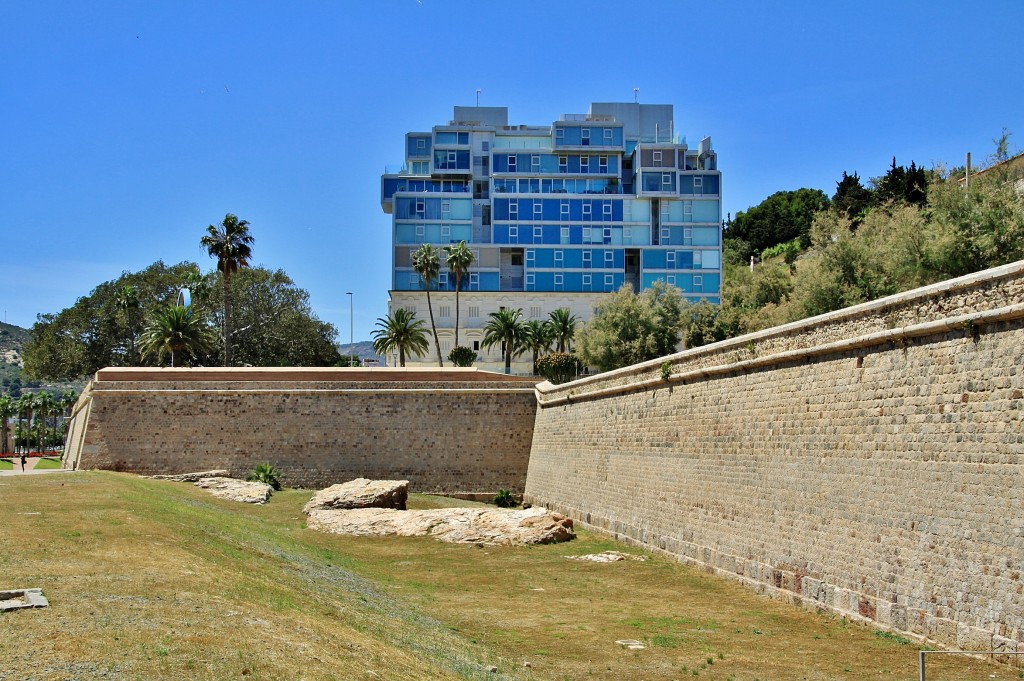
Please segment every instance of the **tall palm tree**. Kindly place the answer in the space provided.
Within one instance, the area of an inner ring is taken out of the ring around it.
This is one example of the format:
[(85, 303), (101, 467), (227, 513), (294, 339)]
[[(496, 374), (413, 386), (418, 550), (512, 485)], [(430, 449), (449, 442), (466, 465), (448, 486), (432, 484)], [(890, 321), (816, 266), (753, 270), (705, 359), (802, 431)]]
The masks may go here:
[(438, 250), (429, 244), (424, 244), (413, 254), (412, 261), (413, 267), (421, 279), (426, 290), (431, 329), (438, 358), (439, 367), (443, 367), (443, 361), (433, 313), (430, 295), (430, 291), (438, 277), (440, 267)]
[(141, 349), (145, 356), (154, 356), (159, 364), (169, 353), (172, 367), (178, 366), (182, 354), (194, 355), (210, 349), (215, 341), (203, 315), (195, 313), (191, 306), (184, 307), (174, 305), (157, 311), (144, 331), (140, 344)]
[(373, 332), (373, 350), (380, 355), (385, 356), (390, 352), (397, 350), (399, 354), (401, 367), (405, 367), (406, 353), (411, 352), (423, 356), (428, 350), (429, 346), (422, 328), (424, 320), (415, 320), (415, 315), (404, 308), (399, 308), (391, 315), (386, 318), (378, 318), (377, 323), (379, 329)]
[(457, 245), (443, 247), (446, 254), (446, 264), (454, 280), (456, 293), (455, 346), (460, 345), (458, 340), (460, 312), (459, 299), (462, 283), (467, 275), (474, 260), (474, 254), (463, 239)]
[(540, 355), (545, 352), (549, 351), (554, 340), (552, 327), (549, 323), (538, 320), (530, 320), (524, 324), (523, 334), (524, 338), (523, 343), (524, 347), (532, 352), (533, 375), (537, 375), (537, 362)]
[(207, 234), (201, 238), (201, 244), (207, 251), (210, 256), (217, 259), (217, 268), (222, 274), (224, 305), (223, 333), (224, 337), (224, 366), (230, 366), (231, 360), (231, 297), (230, 293), (231, 277), (239, 268), (248, 267), (251, 256), (254, 239), (249, 232), (249, 225), (248, 221), (238, 219), (235, 215), (228, 213), (225, 217), (220, 226), (208, 225)]
[(64, 417), (70, 417), (72, 409), (77, 401), (79, 396), (77, 392), (72, 389), (68, 389), (60, 396), (60, 402)]
[(17, 403), (17, 408), (21, 418), (25, 420), (25, 424), (23, 431), (25, 442), (25, 452), (31, 451), (31, 425), (36, 403), (36, 396), (30, 393), (25, 393), (19, 399)]
[(9, 453), (8, 436), (10, 429), (9, 420), (18, 413), (14, 400), (6, 395), (0, 397), (0, 453), (5, 455)]
[(571, 314), (569, 309), (565, 308), (559, 308), (549, 313), (549, 323), (551, 327), (554, 341), (557, 345), (557, 352), (566, 352), (570, 344), (574, 337), (576, 327), (580, 321), (577, 316)]
[(511, 363), (512, 357), (519, 354), (523, 351), (524, 325), (520, 320), (522, 313), (521, 309), (512, 310), (504, 309), (497, 312), (489, 313), (490, 320), (484, 327), (484, 335), (481, 347), (488, 348), (500, 344), (504, 355), (505, 363), (505, 373), (510, 374)]
[(117, 293), (115, 299), (116, 304), (124, 316), (129, 336), (129, 344), (127, 362), (129, 366), (137, 364), (136, 351), (136, 339), (138, 332), (138, 315), (140, 308), (138, 289), (132, 285), (124, 285)]
[(56, 407), (56, 402), (52, 394), (46, 392), (42, 392), (37, 395), (36, 402), (37, 422), (37, 442), (40, 453), (45, 450), (47, 442), (47, 417), (52, 414)]

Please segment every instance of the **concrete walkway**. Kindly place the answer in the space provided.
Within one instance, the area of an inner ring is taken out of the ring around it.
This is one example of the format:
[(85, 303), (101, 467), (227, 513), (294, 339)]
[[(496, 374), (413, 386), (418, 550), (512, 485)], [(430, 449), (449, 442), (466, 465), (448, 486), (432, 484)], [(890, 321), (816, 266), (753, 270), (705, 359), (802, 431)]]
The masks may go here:
[(0, 470), (0, 476), (7, 476), (29, 474), (62, 473), (67, 471), (60, 469), (51, 469), (35, 470), (36, 465), (41, 457), (28, 457), (26, 461), (24, 473), (21, 469), (20, 457), (15, 457), (12, 459), (8, 459), (13, 461), (14, 466), (14, 470)]

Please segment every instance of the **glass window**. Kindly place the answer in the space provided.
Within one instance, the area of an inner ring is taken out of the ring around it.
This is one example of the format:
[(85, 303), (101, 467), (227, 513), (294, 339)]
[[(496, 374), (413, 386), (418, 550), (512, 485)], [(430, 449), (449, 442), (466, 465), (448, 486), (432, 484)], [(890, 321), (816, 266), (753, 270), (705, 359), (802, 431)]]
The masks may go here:
[(469, 282), (471, 287), (475, 286), (478, 287), (479, 285), (479, 273), (471, 272), (469, 275)]
[(590, 158), (589, 156), (580, 156), (580, 173), (585, 173), (589, 172), (589, 168)]
[(556, 127), (555, 134), (556, 140), (560, 141), (564, 140), (564, 132), (565, 134), (564, 128), (560, 127)]
[(509, 226), (509, 237), (510, 241), (514, 240), (518, 240), (518, 226)]
[(676, 251), (668, 251), (666, 255), (667, 267), (671, 269), (674, 269), (676, 265)]
[(607, 219), (612, 219), (612, 205), (610, 201), (606, 201), (603, 205), (603, 216)]
[(554, 251), (554, 260), (555, 266), (562, 266), (564, 261), (564, 251), (560, 249)]
[(556, 290), (560, 290), (563, 286), (564, 282), (564, 275), (560, 273), (556, 273), (554, 276), (554, 283)]
[(570, 206), (568, 200), (562, 200), (560, 203), (560, 214), (562, 220), (568, 220), (570, 213)]
[(425, 226), (421, 224), (417, 224), (419, 225), (416, 225), (415, 232), (417, 237), (423, 237), (425, 234)]
[(535, 275), (532, 273), (526, 273), (526, 284), (528, 287), (535, 286)]
[(659, 150), (654, 150), (653, 153), (653, 162), (656, 166), (661, 164), (662, 160), (662, 152)]
[(612, 250), (606, 250), (604, 259), (605, 261), (605, 267), (609, 267), (613, 266), (614, 262), (614, 254)]
[(699, 268), (702, 264), (702, 251), (698, 250), (693, 252), (693, 264), (695, 268)]
[(534, 219), (541, 219), (543, 212), (542, 200), (535, 200), (533, 207)]
[(450, 201), (442, 201), (441, 206), (441, 211), (443, 215), (450, 214), (451, 206)]
[(591, 267), (592, 263), (592, 251), (588, 250), (584, 250), (582, 254), (583, 267)]
[(612, 144), (614, 139), (613, 134), (613, 130), (610, 128), (605, 128), (603, 131), (604, 140), (606, 144)]
[(581, 128), (581, 139), (582, 145), (586, 146), (590, 145), (590, 141), (591, 129), (589, 128)]
[(510, 219), (518, 219), (518, 201), (513, 200), (509, 202), (509, 215)]
[(559, 156), (559, 169), (558, 169), (560, 173), (568, 173), (567, 162), (567, 156)]
[(592, 230), (588, 227), (584, 227), (582, 231), (582, 239), (584, 243), (589, 243), (592, 237), (591, 234)]
[(670, 235), (671, 233), (669, 228), (661, 228), (661, 240), (663, 244), (670, 244)]
[(447, 161), (450, 167), (454, 167), (457, 161), (457, 153), (454, 151), (447, 151)]
[(702, 289), (702, 275), (694, 275), (692, 280), (694, 291)]
[(416, 141), (416, 149), (419, 150), (425, 150), (426, 146), (426, 140), (423, 138), (417, 138)]
[(611, 290), (614, 285), (614, 276), (611, 274), (606, 274), (604, 283), (606, 290)]
[(603, 239), (605, 244), (610, 243), (612, 234), (612, 230), (609, 226), (603, 229)]
[(592, 205), (590, 201), (584, 201), (582, 205), (582, 214), (584, 219), (592, 218)]
[(632, 231), (630, 227), (623, 227), (623, 242), (627, 244), (631, 244), (632, 240)]
[(517, 172), (516, 164), (517, 166), (517, 156), (513, 154), (508, 156), (508, 172)]
[(608, 173), (608, 156), (599, 156), (599, 173)]
[(531, 266), (535, 264), (535, 249), (526, 249), (526, 261), (528, 266)]
[(667, 275), (666, 278), (668, 284), (672, 285), (676, 285), (676, 276), (674, 275)]
[(451, 225), (441, 225), (441, 235), (444, 240), (450, 238), (451, 232)]
[(423, 213), (425, 212), (425, 201), (422, 199), (417, 199), (415, 202), (415, 212), (418, 217), (423, 217)]
[(442, 286), (447, 286), (448, 282), (448, 272), (439, 273), (439, 284)]
[(568, 244), (570, 241), (570, 230), (567, 226), (560, 229), (560, 242), (563, 244)]
[(469, 132), (458, 132), (458, 141), (457, 143), (461, 145), (465, 145), (469, 144)]
[(533, 231), (534, 241), (536, 243), (542, 243), (543, 239), (543, 229), (539, 226), (535, 226)]
[(582, 274), (582, 283), (584, 287), (590, 287), (592, 284), (592, 274)]
[(531, 155), (531, 172), (540, 172), (540, 155)]
[(409, 279), (411, 284), (418, 284), (419, 282), (419, 275), (416, 273), (411, 273)]
[(692, 245), (692, 229), (684, 228), (683, 233), (683, 241), (684, 245)]
[(672, 173), (662, 173), (662, 183), (663, 187), (672, 187)]

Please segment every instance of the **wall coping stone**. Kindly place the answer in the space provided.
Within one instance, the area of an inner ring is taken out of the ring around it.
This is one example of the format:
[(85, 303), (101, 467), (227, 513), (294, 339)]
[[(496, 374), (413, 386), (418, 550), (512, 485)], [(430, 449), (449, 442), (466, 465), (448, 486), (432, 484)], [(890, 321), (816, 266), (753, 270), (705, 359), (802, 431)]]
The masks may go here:
[(538, 379), (533, 377), (509, 375), (486, 371), (471, 367), (434, 368), (430, 367), (384, 368), (288, 367), (206, 367), (184, 368), (122, 367), (107, 367), (95, 372), (95, 384), (118, 381), (139, 382), (187, 382), (206, 381), (261, 382), (279, 381), (286, 382), (334, 381), (353, 382), (420, 381), (461, 382), (537, 383)]

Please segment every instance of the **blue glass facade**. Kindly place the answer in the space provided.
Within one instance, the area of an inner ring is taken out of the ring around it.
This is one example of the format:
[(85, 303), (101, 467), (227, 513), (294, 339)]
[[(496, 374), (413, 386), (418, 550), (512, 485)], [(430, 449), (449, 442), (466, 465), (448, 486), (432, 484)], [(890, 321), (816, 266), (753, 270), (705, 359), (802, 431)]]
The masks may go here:
[[(692, 149), (674, 130), (671, 105), (593, 104), (588, 114), (568, 115), (548, 126), (509, 126), (505, 108), (456, 107), (456, 119), (427, 131), (406, 134), (406, 156), (403, 171), (382, 176), (382, 207), (392, 216), (393, 258), (393, 291), (419, 291), (423, 288), (411, 265), (411, 254), (424, 242), (439, 247), (466, 240), (476, 257), (463, 291), (608, 293), (628, 283), (639, 291), (660, 280), (678, 286), (689, 299), (719, 302), (721, 282), (721, 177), (709, 137)], [(439, 290), (454, 290), (454, 282), (446, 275), (438, 285)]]

